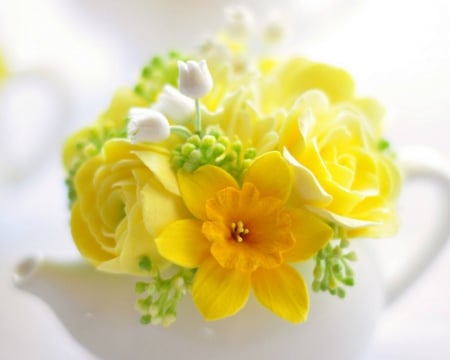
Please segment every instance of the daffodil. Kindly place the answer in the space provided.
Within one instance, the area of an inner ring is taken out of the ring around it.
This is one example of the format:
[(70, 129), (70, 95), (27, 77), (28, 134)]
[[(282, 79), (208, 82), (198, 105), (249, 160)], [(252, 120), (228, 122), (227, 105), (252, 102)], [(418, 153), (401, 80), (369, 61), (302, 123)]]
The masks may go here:
[(278, 316), (290, 322), (301, 322), (307, 318), (309, 307), (309, 298), (306, 284), (302, 276), (290, 263), (308, 259), (328, 242), (332, 234), (330, 227), (310, 213), (303, 210), (290, 208), (286, 203), (290, 195), (294, 180), (291, 168), (278, 152), (269, 152), (255, 160), (245, 173), (241, 185), (227, 172), (218, 167), (206, 165), (191, 173), (179, 170), (178, 177), (181, 195), (193, 217), (175, 221), (164, 228), (155, 241), (160, 254), (169, 261), (183, 267), (197, 269), (192, 286), (193, 300), (206, 320), (215, 320), (234, 315), (245, 305), (252, 289), (259, 302)]

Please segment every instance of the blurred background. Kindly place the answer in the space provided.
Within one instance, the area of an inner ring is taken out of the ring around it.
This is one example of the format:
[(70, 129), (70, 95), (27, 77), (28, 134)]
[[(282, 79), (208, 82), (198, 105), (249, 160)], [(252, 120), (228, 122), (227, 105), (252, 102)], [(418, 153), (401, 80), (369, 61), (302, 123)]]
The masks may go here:
[[(11, 271), (19, 259), (38, 250), (55, 257), (76, 256), (77, 252), (70, 237), (68, 222), (69, 217), (60, 154), (63, 141), (71, 132), (93, 121), (106, 107), (113, 92), (118, 86), (134, 84), (142, 66), (151, 55), (176, 48), (189, 50), (199, 42), (204, 34), (214, 32), (222, 22), (222, 6), (236, 2), (224, 0), (40, 0), (1, 0), (0, 5), (0, 317), (0, 359), (94, 359), (71, 338), (44, 303), (12, 288)], [(423, 1), (419, 0), (280, 0), (276, 2), (247, 0), (258, 15), (265, 16), (276, 4), (289, 25), (288, 50), (321, 61), (346, 68), (354, 77), (359, 94), (377, 97), (389, 111), (386, 126), (387, 136), (396, 148), (412, 144), (430, 146), (450, 158), (450, 2), (446, 0)], [(448, 243), (419, 279), (394, 303), (384, 311), (366, 360), (383, 360), (422, 359), (445, 360), (450, 358), (450, 288), (447, 283), (450, 273), (450, 246)], [(440, 213), (434, 204), (442, 200), (430, 186), (414, 186), (405, 190), (400, 202), (405, 224), (398, 238), (380, 241), (386, 273), (392, 272), (410, 255), (421, 251), (428, 239), (419, 237)], [(11, 75), (2, 78), (2, 60)], [(33, 164), (24, 171), (20, 164)]]

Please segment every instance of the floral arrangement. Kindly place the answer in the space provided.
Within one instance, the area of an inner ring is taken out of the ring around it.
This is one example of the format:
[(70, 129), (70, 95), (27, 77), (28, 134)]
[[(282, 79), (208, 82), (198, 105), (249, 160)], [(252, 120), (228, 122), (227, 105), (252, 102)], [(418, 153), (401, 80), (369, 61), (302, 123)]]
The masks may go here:
[[(375, 99), (356, 97), (352, 77), (344, 70), (297, 56), (252, 55), (246, 13), (236, 10), (227, 28), (191, 53), (172, 52), (162, 57), (156, 56), (145, 66), (135, 87), (118, 89), (109, 107), (93, 124), (72, 135), (65, 144), (63, 156), (70, 198), (72, 235), (81, 255), (100, 271), (139, 276), (135, 289), (142, 323), (170, 325), (176, 318), (176, 305), (186, 295), (191, 296), (205, 320), (217, 320), (234, 315), (245, 306), (251, 292), (263, 306), (285, 320), (296, 323), (306, 321), (309, 308), (309, 291), (324, 291), (343, 298), (356, 279), (350, 264), (357, 259), (350, 243), (357, 238), (390, 236), (397, 230), (395, 202), (401, 183), (393, 152), (382, 134), (383, 109)], [(296, 264), (309, 260), (315, 263), (312, 284), (306, 283)], [(266, 39), (276, 40), (282, 29), (272, 25)]]

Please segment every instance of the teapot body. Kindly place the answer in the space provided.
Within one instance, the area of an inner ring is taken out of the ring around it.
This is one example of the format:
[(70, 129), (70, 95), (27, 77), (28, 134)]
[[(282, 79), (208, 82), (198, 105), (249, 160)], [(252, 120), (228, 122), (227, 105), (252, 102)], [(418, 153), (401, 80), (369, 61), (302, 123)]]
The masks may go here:
[[(151, 357), (161, 359), (174, 359), (188, 356), (194, 359), (273, 359), (280, 356), (284, 359), (324, 359), (329, 358), (346, 360), (359, 359), (368, 346), (383, 302), (382, 289), (376, 263), (368, 249), (369, 244), (357, 239), (352, 245), (358, 254), (358, 260), (355, 264), (356, 284), (347, 291), (347, 296), (342, 299), (323, 293), (310, 292), (310, 311), (307, 321), (301, 324), (292, 324), (280, 319), (264, 308), (252, 297), (243, 309), (234, 316), (220, 321), (208, 322), (204, 321), (188, 294), (178, 306), (176, 322), (167, 328), (160, 326), (144, 326), (139, 323), (139, 315), (133, 306), (137, 299), (133, 289), (136, 279), (125, 276), (111, 275), (99, 272), (85, 263), (74, 263), (68, 264), (41, 260), (18, 269), (22, 277), (17, 286), (35, 294), (48, 303), (74, 338), (92, 353), (102, 358), (113, 359), (131, 358), (138, 359)], [(313, 260), (297, 266), (310, 285), (312, 278)], [(23, 272), (30, 271), (29, 276)]]

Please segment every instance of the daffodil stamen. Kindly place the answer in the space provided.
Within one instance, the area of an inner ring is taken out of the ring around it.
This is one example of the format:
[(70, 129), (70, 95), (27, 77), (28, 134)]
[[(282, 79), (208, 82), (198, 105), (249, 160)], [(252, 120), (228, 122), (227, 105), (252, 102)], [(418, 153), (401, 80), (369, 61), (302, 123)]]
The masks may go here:
[(244, 227), (244, 223), (240, 220), (236, 223), (237, 222), (232, 222), (231, 227), (231, 237), (236, 241), (240, 243), (244, 241), (244, 235), (245, 235), (249, 234), (250, 230)]

